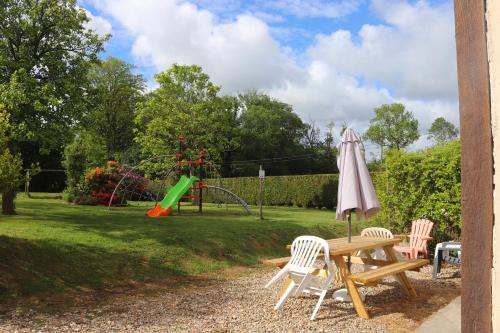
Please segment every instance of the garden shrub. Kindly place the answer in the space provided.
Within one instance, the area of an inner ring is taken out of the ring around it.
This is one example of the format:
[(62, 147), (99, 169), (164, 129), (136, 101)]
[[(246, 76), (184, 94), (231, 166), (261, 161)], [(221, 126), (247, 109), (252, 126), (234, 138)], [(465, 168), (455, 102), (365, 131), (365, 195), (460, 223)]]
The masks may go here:
[[(293, 206), (312, 208), (322, 208), (333, 209), (336, 204), (338, 181), (338, 174), (316, 174), (313, 175), (273, 176), (265, 177), (264, 194), (264, 205), (275, 206)], [(241, 177), (237, 178), (223, 178), (220, 182), (212, 179), (207, 181), (207, 184), (221, 186), (233, 192), (239, 196), (249, 204), (254, 205), (259, 204), (259, 181), (258, 177)], [(219, 197), (217, 192), (209, 190), (203, 201), (212, 202), (216, 202)]]
[(446, 240), (459, 239), (461, 230), (461, 190), (460, 167), (460, 144), (458, 140), (446, 144), (415, 152), (390, 151), (385, 158), (384, 165), (386, 171), (375, 183), (378, 196), (382, 206), (381, 212), (375, 218), (394, 232), (408, 232), (411, 228), (411, 221), (420, 218), (426, 218), (432, 220), (435, 224), (433, 230), (434, 243)]
[(80, 149), (79, 145), (75, 142), (69, 145), (65, 148), (64, 155), (63, 165), (66, 171), (66, 179), (67, 191), (70, 197), (71, 202), (73, 198), (77, 191), (77, 186), (82, 183), (83, 179), (87, 166), (87, 160), (86, 155), (84, 150)]
[(112, 205), (127, 204), (127, 200), (140, 200), (151, 196), (148, 190), (148, 181), (135, 171), (130, 171), (128, 168), (120, 166), (118, 162), (112, 161), (108, 161), (105, 167), (97, 167), (87, 172), (83, 180), (75, 186), (75, 194), (71, 201), (78, 204), (99, 204), (108, 205), (116, 186), (126, 173), (127, 174), (118, 190), (113, 197)]
[[(117, 165), (118, 163), (114, 161), (108, 161), (105, 168), (98, 167), (86, 173), (85, 178), (85, 184), (88, 189), (90, 196), (95, 202), (106, 205), (108, 204), (113, 192), (123, 175)], [(126, 198), (120, 193), (115, 193), (112, 204), (126, 203)]]
[(84, 178), (86, 171), (104, 164), (106, 160), (104, 148), (102, 144), (96, 143), (87, 133), (83, 133), (72, 142), (65, 147), (64, 156), (62, 163), (66, 171), (66, 192), (68, 196), (68, 200), (71, 202), (78, 200), (81, 195), (86, 192), (84, 186)]

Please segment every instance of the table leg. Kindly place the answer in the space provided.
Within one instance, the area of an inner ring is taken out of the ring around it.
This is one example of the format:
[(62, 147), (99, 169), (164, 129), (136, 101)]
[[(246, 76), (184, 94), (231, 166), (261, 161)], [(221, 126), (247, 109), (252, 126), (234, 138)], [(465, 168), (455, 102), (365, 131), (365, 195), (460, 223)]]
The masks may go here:
[(353, 281), (345, 278), (351, 274), (342, 256), (334, 256), (333, 259), (337, 267), (337, 269), (342, 280), (346, 286), (347, 290), (352, 301), (354, 307), (357, 313), (361, 318), (368, 319), (370, 318), (358, 291)]
[[(401, 272), (396, 275), (400, 280), (401, 284), (407, 293), (409, 295), (415, 297), (417, 296), (416, 292), (407, 277), (405, 272)], [(384, 246), (383, 248), (386, 255), (387, 260), (391, 262), (395, 262), (399, 261), (397, 257), (397, 255), (392, 245), (388, 245), (390, 246)]]

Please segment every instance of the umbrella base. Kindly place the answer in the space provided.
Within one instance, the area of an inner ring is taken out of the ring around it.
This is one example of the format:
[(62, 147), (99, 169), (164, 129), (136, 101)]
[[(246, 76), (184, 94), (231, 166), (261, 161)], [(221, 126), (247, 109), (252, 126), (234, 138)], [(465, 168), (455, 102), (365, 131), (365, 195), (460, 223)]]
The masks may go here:
[[(343, 288), (335, 291), (332, 296), (334, 300), (344, 302), (352, 302), (348, 292), (347, 289)], [(365, 296), (364, 294), (360, 292), (360, 296), (363, 302), (365, 300)]]

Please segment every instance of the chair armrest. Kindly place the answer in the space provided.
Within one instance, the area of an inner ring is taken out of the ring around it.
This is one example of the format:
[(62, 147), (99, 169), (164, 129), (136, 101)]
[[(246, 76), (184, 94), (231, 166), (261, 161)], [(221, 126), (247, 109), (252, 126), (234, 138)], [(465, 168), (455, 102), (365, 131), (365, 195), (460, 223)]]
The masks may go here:
[(423, 240), (432, 240), (433, 238), (434, 237), (429, 237), (425, 236), (427, 237), (422, 237)]
[(404, 238), (410, 236), (407, 234), (393, 234), (394, 237), (399, 238)]

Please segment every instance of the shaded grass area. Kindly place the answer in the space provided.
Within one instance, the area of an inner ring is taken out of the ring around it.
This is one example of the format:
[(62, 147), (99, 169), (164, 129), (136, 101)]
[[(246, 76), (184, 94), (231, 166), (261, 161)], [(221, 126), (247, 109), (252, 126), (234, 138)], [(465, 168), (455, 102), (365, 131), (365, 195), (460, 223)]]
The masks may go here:
[[(286, 246), (298, 235), (309, 234), (329, 238), (345, 236), (347, 224), (335, 220), (331, 211), (282, 207), (265, 207), (265, 220), (261, 221), (254, 216), (245, 215), (240, 207), (229, 207), (205, 206), (203, 215), (199, 215), (195, 208), (184, 208), (181, 214), (159, 219), (146, 218), (145, 213), (150, 206), (143, 203), (133, 203), (129, 206), (109, 210), (100, 206), (79, 206), (68, 204), (61, 200), (32, 199), (20, 195), (16, 201), (18, 216), (0, 216), (0, 298), (11, 298), (43, 292), (51, 293), (72, 290), (102, 289), (167, 278), (186, 278), (234, 266), (252, 266), (260, 263), (260, 259), (287, 255)], [(354, 222), (353, 227), (354, 233), (369, 225), (369, 222)]]

